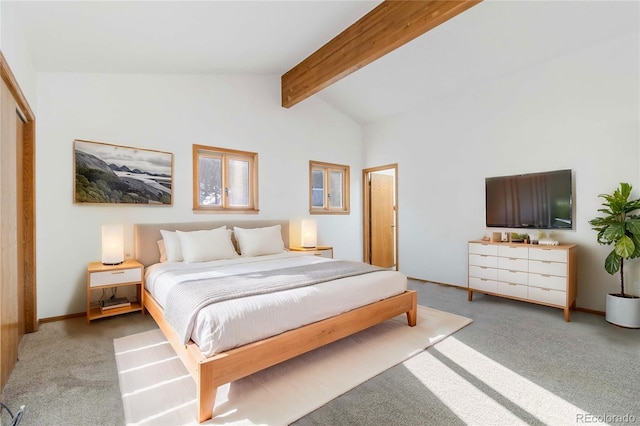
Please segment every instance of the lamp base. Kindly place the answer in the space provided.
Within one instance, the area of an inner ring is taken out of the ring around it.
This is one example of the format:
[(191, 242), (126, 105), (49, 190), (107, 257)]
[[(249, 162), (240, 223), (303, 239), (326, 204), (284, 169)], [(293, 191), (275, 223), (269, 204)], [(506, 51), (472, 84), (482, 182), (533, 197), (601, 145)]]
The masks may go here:
[(102, 262), (103, 265), (108, 266), (113, 266), (120, 265), (124, 263), (124, 261), (118, 261), (120, 262), (110, 263)]

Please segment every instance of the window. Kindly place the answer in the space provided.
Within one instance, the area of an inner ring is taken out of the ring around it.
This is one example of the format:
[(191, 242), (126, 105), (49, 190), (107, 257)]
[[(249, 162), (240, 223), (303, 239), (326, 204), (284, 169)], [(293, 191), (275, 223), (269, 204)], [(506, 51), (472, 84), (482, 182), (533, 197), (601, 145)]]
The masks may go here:
[(309, 165), (310, 169), (310, 214), (347, 214), (350, 212), (349, 207), (349, 166), (334, 164), (310, 161)]
[(193, 169), (194, 177), (193, 198), (194, 210), (216, 212), (241, 212), (258, 213), (257, 157), (256, 153), (233, 150), (199, 145), (193, 145)]

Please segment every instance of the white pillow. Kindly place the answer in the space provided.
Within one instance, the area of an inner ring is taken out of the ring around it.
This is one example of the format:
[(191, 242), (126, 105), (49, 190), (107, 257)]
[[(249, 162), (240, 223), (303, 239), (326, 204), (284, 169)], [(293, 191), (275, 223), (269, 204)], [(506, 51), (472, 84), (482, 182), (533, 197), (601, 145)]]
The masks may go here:
[(230, 237), (231, 233), (224, 226), (213, 230), (206, 230), (186, 232), (176, 231), (181, 244), (185, 264), (186, 263), (202, 262), (209, 261), (236, 258), (238, 255), (234, 248)]
[(171, 262), (180, 262), (184, 260), (180, 242), (176, 233), (176, 232), (164, 230), (161, 230), (166, 251), (166, 261)]
[(158, 240), (157, 243), (159, 249), (160, 255), (160, 263), (168, 262), (167, 261), (167, 257), (165, 245), (164, 240), (160, 239), (162, 240)]
[(280, 224), (268, 227), (249, 229), (234, 227), (234, 232), (236, 240), (238, 244), (241, 256), (256, 256), (280, 253), (284, 251), (284, 243), (282, 237)]

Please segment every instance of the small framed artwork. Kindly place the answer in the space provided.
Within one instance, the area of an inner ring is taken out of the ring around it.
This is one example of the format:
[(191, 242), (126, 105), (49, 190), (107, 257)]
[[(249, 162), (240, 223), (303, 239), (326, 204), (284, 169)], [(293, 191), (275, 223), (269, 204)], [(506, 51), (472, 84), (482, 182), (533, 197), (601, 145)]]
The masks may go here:
[(81, 140), (74, 140), (74, 172), (75, 180), (74, 203), (107, 204), (164, 205), (172, 205), (173, 161), (173, 153)]

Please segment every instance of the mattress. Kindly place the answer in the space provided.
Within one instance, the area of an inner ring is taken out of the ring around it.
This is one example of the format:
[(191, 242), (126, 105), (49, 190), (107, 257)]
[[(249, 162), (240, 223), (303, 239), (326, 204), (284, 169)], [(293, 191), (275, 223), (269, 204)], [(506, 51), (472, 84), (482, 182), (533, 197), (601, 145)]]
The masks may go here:
[[(209, 305), (198, 312), (191, 338), (206, 357), (343, 313), (348, 311), (404, 292), (407, 287), (407, 277), (396, 271), (384, 270), (377, 272), (345, 278), (294, 289), (224, 301)], [(158, 303), (164, 308), (170, 289), (181, 281), (225, 276), (250, 272), (256, 272), (333, 261), (307, 253), (293, 252), (284, 252), (279, 254), (253, 257), (241, 257), (234, 259), (190, 264), (179, 262), (160, 263), (149, 266), (145, 273), (145, 287)]]

